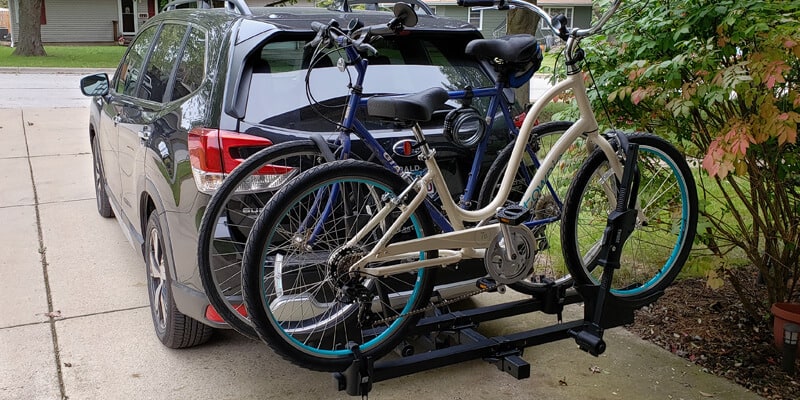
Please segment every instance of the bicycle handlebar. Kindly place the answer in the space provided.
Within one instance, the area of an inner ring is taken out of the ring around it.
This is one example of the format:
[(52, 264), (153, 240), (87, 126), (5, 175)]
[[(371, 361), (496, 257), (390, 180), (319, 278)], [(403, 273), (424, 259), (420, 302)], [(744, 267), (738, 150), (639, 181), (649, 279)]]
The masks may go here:
[(344, 30), (340, 29), (338, 22), (332, 19), (328, 24), (313, 21), (311, 24), (312, 29), (317, 32), (317, 36), (310, 42), (305, 47), (315, 47), (321, 42), (327, 39), (336, 44), (342, 47), (353, 46), (358, 52), (370, 54), (377, 54), (377, 50), (373, 46), (369, 44), (373, 38), (396, 33), (404, 29), (403, 22), (395, 18), (385, 24), (379, 24), (362, 27), (355, 29), (351, 21), (350, 33), (346, 33)]

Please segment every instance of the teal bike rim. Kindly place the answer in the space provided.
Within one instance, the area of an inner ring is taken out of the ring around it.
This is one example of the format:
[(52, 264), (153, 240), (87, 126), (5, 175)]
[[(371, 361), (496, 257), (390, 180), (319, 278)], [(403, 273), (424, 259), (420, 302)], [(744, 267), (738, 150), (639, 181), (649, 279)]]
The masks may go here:
[[(679, 255), (685, 240), (685, 227), (688, 222), (689, 216), (689, 207), (687, 195), (688, 191), (685, 180), (678, 178), (682, 202), (679, 234), (672, 252), (667, 260), (656, 275), (643, 284), (635, 288), (625, 290), (619, 289), (612, 289), (611, 293), (621, 297), (634, 296), (649, 290), (655, 285), (662, 280), (667, 271), (671, 270)], [(657, 155), (671, 170), (674, 176), (681, 176), (680, 171), (671, 159), (667, 158), (660, 152), (650, 150), (650, 148), (640, 147), (640, 151), (644, 150)]]
[[(352, 350), (348, 349), (334, 350), (329, 350), (321, 349), (306, 345), (287, 332), (277, 320), (267, 306), (265, 310), (273, 325), (277, 328), (280, 334), (289, 340), (296, 347), (307, 353), (314, 354), (328, 358), (338, 358), (347, 356), (352, 354)], [(369, 351), (377, 345), (383, 342), (386, 337), (391, 335), (402, 326), (406, 317), (398, 317), (394, 322), (385, 329), (378, 335), (365, 343), (359, 345), (359, 349), (362, 353)], [(412, 306), (416, 301), (420, 291), (420, 286), (427, 272), (424, 268), (417, 270), (416, 279), (413, 287), (404, 307), (399, 315), (404, 315), (411, 311)], [(394, 192), (384, 186), (373, 182), (368, 182), (363, 179), (354, 179), (347, 182), (367, 183), (387, 193)], [(421, 227), (416, 217), (412, 214), (410, 218), (418, 238), (422, 237)], [(264, 269), (262, 266), (259, 276), (260, 281), (264, 283)], [(304, 197), (319, 189), (319, 186), (299, 196)], [(266, 253), (262, 257), (260, 266), (266, 265)], [(284, 218), (292, 207), (288, 207), (285, 212), (281, 215), (280, 220)], [(261, 287), (262, 305), (264, 304), (264, 289)], [(329, 186), (343, 181), (337, 180), (329, 183)], [(420, 252), (420, 260), (424, 259), (424, 252)], [(267, 243), (272, 242), (272, 234), (271, 234)]]

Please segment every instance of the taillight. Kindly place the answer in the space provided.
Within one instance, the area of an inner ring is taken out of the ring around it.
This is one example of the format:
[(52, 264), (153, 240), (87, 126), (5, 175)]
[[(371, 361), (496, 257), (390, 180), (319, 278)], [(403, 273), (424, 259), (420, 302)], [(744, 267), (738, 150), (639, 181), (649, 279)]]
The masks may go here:
[[(265, 147), (273, 145), (269, 139), (251, 135), (209, 128), (195, 128), (190, 131), (188, 137), (189, 153), (193, 176), (198, 190), (203, 193), (212, 194), (220, 187), (226, 176), (244, 161), (240, 156), (240, 148)], [(277, 189), (286, 179), (285, 173), (291, 172), (294, 168), (277, 166), (264, 166), (252, 174), (237, 187), (236, 193), (253, 193)]]

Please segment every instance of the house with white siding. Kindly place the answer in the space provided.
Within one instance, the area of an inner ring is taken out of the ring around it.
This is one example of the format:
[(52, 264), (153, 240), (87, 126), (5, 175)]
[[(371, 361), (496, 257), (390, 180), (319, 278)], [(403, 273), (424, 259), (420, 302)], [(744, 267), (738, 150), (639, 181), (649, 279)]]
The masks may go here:
[[(160, 11), (160, 0), (42, 0), (41, 30), (43, 43), (109, 42), (117, 40), (120, 36), (131, 37), (136, 34), (141, 25)], [(18, 32), (19, 26), (19, 3), (26, 0), (9, 0), (12, 38), (12, 42), (16, 40), (15, 36)], [(270, 0), (245, 0), (250, 7), (262, 6), (272, 1)], [(309, 4), (307, 0), (301, 0), (297, 3)]]
[[(42, 42), (47, 43), (101, 42), (110, 42), (115, 40), (121, 35), (134, 35), (141, 24), (157, 13), (157, 6), (158, 0), (42, 0), (41, 24)], [(26, 0), (9, 0), (11, 22), (12, 42), (16, 41), (19, 30), (19, 3)]]

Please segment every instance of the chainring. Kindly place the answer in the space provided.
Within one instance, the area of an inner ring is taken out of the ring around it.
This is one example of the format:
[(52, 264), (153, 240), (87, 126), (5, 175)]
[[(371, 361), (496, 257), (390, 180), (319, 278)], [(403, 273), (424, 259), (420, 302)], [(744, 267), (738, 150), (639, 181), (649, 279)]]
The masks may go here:
[(535, 256), (537, 251), (536, 240), (530, 229), (523, 225), (507, 226), (509, 233), (511, 244), (516, 251), (516, 259), (509, 258), (506, 248), (507, 244), (502, 231), (495, 237), (486, 250), (484, 260), (487, 271), (492, 278), (499, 284), (510, 284), (518, 282), (530, 276), (533, 270)]

